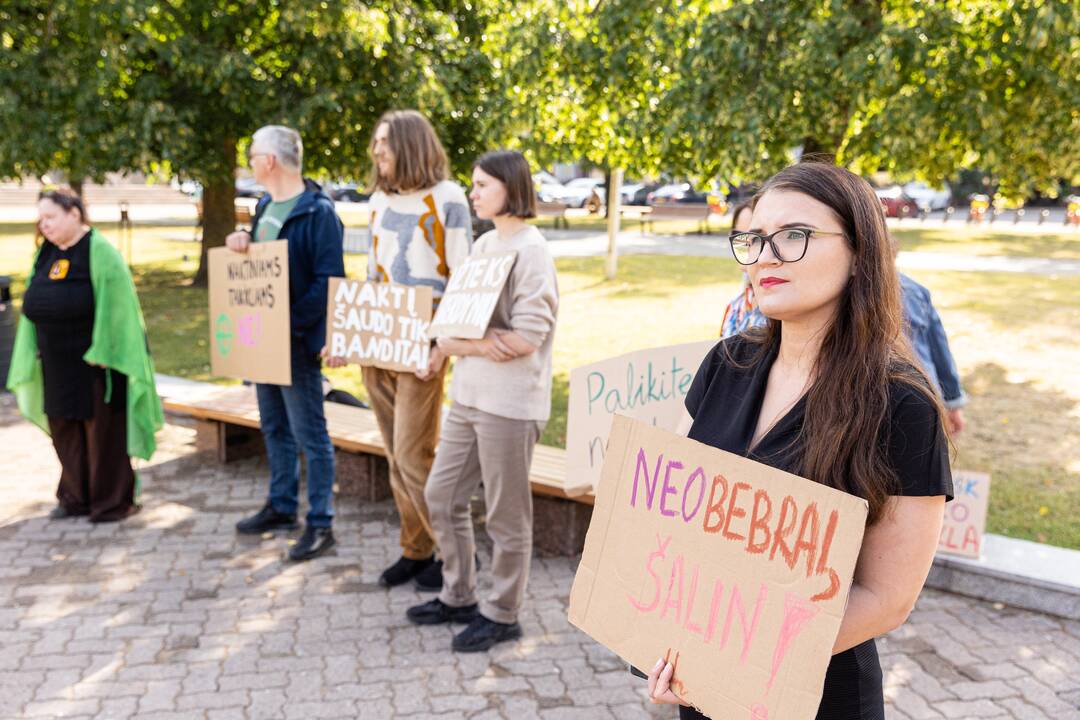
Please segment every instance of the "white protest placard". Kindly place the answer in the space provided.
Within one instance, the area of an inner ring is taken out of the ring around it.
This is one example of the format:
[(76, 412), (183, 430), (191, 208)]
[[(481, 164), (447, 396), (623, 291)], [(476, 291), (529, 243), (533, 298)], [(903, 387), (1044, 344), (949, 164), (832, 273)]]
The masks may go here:
[(612, 417), (618, 413), (673, 432), (684, 413), (685, 396), (703, 359), (717, 341), (709, 340), (637, 351), (573, 369), (570, 376), (566, 454), (566, 479), (569, 486), (591, 488), (598, 483)]
[(833, 647), (845, 609), (869, 508), (860, 498), (618, 415), (613, 421), (606, 458), (583, 553), (570, 594), (569, 621), (638, 668), (651, 669), (659, 657), (674, 663), (673, 691), (711, 718), (758, 720), (811, 720), (816, 716)]
[(466, 339), (482, 339), (484, 335), (504, 286), (509, 276), (516, 258), (516, 251), (470, 255), (451, 275), (444, 294), (436, 311), (429, 330), (429, 337), (446, 337)]
[(427, 330), (432, 317), (432, 288), (425, 286), (410, 286), (388, 283), (378, 283), (331, 278), (328, 295), (327, 345), (332, 356), (345, 358), (347, 362), (399, 371), (426, 370), (430, 351), (430, 341)]
[(973, 558), (978, 558), (981, 553), (986, 522), (990, 489), (990, 478), (988, 474), (954, 469), (952, 473), (954, 492), (954, 499), (945, 506), (944, 519), (937, 552)]
[(289, 301), (288, 244), (286, 240), (252, 244), (246, 253), (238, 253), (223, 247), (209, 249), (208, 254), (209, 306), (211, 369), (214, 375), (280, 385), (291, 385), (290, 316)]

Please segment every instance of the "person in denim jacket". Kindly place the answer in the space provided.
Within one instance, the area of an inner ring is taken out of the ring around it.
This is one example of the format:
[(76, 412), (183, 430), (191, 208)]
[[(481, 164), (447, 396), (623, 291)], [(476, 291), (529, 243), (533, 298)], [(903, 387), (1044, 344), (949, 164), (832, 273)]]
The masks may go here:
[(902, 301), (907, 332), (913, 348), (925, 371), (940, 393), (947, 411), (948, 430), (952, 436), (962, 431), (965, 425), (962, 409), (968, 400), (961, 386), (957, 366), (950, 350), (948, 340), (941, 320), (931, 301), (929, 290), (904, 274), (900, 273)]

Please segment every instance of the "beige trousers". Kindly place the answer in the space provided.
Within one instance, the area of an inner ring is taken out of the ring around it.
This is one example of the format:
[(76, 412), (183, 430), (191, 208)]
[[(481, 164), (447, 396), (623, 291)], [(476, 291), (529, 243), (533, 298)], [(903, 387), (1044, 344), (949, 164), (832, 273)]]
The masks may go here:
[(425, 488), (434, 458), (438, 437), (446, 363), (432, 380), (423, 382), (410, 372), (398, 372), (372, 367), (362, 367), (362, 375), (387, 451), (391, 489), (401, 521), (400, 541), (403, 556), (414, 561), (432, 557), (435, 545), (434, 535), (425, 500)]
[(516, 623), (527, 585), (532, 549), (532, 499), (529, 481), (529, 472), (533, 451), (544, 425), (535, 421), (510, 419), (453, 403), (443, 428), (435, 460), (425, 493), (435, 535), (443, 561), (443, 588), (439, 599), (448, 606), (458, 607), (476, 603), (475, 535), (469, 508), (471, 498), (482, 481), (487, 510), (486, 527), (494, 545), (491, 592), (480, 604), (479, 610), (488, 619), (503, 623)]

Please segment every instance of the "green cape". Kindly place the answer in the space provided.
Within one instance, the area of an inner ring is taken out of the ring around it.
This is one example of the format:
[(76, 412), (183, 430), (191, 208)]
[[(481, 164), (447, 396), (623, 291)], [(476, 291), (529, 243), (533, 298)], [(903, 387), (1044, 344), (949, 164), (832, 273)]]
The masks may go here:
[[(144, 322), (133, 281), (121, 254), (94, 228), (90, 236), (91, 281), (95, 300), (95, 313), (91, 346), (83, 357), (84, 361), (124, 374), (127, 380), (127, 433), (128, 455), (149, 460), (156, 448), (155, 434), (163, 425), (162, 405), (156, 391), (153, 363), (149, 351)], [(41, 361), (38, 352), (36, 328), (26, 317), (20, 317), (6, 387), (15, 394), (20, 412), (48, 434), (48, 423), (44, 411), (44, 387)], [(107, 394), (111, 394), (111, 375), (106, 375), (109, 380)], [(26, 285), (33, 278), (33, 265)]]

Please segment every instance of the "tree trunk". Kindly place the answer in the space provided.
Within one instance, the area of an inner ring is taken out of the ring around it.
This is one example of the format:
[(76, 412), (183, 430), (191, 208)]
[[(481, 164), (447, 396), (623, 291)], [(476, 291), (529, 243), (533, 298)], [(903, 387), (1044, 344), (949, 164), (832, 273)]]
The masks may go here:
[(208, 264), (207, 253), (209, 249), (223, 246), (227, 235), (235, 229), (236, 225), (235, 205), (234, 201), (235, 189), (234, 181), (228, 178), (215, 178), (205, 184), (202, 197), (202, 215), (203, 227), (200, 263), (193, 284), (200, 287), (205, 287), (208, 279)]
[(205, 180), (202, 198), (202, 243), (199, 267), (193, 281), (194, 286), (205, 287), (208, 281), (208, 266), (207, 251), (212, 248), (224, 246), (226, 236), (236, 229), (235, 184), (236, 144), (234, 139), (229, 138), (222, 143), (225, 154), (222, 159), (222, 164), (229, 169), (227, 174)]

